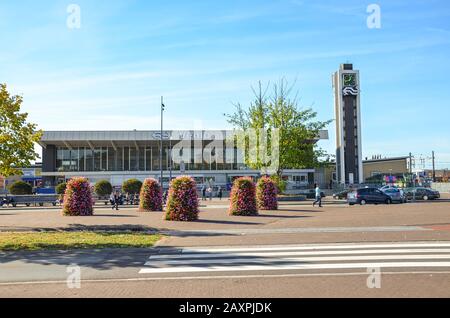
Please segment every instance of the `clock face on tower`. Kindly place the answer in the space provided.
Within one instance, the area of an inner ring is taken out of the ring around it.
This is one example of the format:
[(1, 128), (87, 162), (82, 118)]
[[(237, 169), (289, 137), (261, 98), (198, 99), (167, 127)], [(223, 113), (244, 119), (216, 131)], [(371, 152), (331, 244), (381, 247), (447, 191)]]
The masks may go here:
[(344, 87), (352, 86), (356, 86), (356, 75), (353, 73), (343, 74), (343, 81)]

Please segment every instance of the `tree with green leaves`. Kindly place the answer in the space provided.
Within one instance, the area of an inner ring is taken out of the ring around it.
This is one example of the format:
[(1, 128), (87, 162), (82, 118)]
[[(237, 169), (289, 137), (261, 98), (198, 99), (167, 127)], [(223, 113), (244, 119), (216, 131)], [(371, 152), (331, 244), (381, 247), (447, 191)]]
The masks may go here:
[(100, 180), (95, 184), (94, 188), (94, 192), (100, 197), (102, 197), (109, 196), (113, 190), (113, 188), (111, 184), (108, 180)]
[(36, 129), (37, 125), (27, 122), (28, 114), (19, 112), (23, 101), (22, 97), (17, 95), (11, 96), (7, 89), (6, 84), (0, 84), (0, 171), (0, 175), (7, 176), (22, 174), (19, 168), (29, 166), (32, 160), (36, 159), (38, 155), (34, 150), (34, 144), (41, 139), (42, 131)]
[(32, 186), (28, 183), (24, 181), (16, 181), (10, 185), (9, 188), (9, 192), (13, 195), (27, 195), (32, 194)]
[(123, 182), (122, 187), (123, 192), (131, 194), (139, 194), (142, 186), (142, 182), (140, 180), (133, 178), (134, 179), (130, 179)]
[[(320, 130), (326, 127), (332, 120), (324, 121), (317, 120), (317, 113), (311, 107), (302, 109), (299, 105), (298, 93), (294, 94), (295, 82), (291, 85), (283, 78), (277, 83), (273, 85), (272, 94), (268, 94), (270, 84), (263, 86), (260, 81), (257, 90), (252, 88), (255, 98), (247, 109), (239, 103), (235, 104), (236, 109), (233, 114), (225, 114), (229, 123), (244, 134), (246, 138), (238, 138), (237, 146), (244, 151), (245, 164), (253, 169), (263, 170), (268, 164), (263, 156), (267, 156), (266, 148), (270, 150), (272, 141), (272, 132), (278, 131), (279, 141), (279, 161), (276, 173), (280, 178), (284, 169), (298, 169), (314, 167), (320, 165), (320, 159), (326, 153), (315, 144)], [(249, 137), (244, 133), (251, 129), (255, 129), (257, 137), (256, 149), (249, 149)], [(267, 145), (261, 144), (260, 139), (261, 130), (267, 133)], [(252, 151), (256, 152), (256, 160), (251, 160), (248, 155)]]
[(67, 185), (66, 182), (61, 182), (63, 183), (59, 183), (55, 188), (56, 193), (60, 195), (64, 195), (66, 188)]

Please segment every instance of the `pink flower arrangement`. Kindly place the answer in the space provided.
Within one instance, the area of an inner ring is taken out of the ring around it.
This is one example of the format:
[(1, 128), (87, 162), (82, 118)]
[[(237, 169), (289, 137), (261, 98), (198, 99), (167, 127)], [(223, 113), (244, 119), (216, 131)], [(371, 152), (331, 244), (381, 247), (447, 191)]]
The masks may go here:
[(267, 176), (263, 176), (258, 180), (256, 188), (256, 196), (257, 200), (258, 208), (262, 210), (278, 210), (277, 192), (277, 188), (275, 184), (271, 178)]
[(253, 181), (250, 177), (242, 177), (234, 180), (230, 195), (230, 202), (229, 215), (241, 215), (243, 216), (258, 215), (258, 211), (257, 207), (255, 191), (255, 185)]
[(193, 221), (198, 219), (198, 200), (196, 183), (192, 177), (188, 176), (180, 176), (171, 181), (167, 201), (165, 219), (173, 221)]
[(140, 211), (162, 211), (162, 189), (158, 181), (153, 178), (146, 178), (141, 188), (140, 193)]
[(62, 214), (68, 216), (89, 216), (93, 215), (93, 206), (94, 202), (92, 196), (92, 188), (87, 178), (81, 177), (77, 177), (70, 179), (67, 183), (66, 188), (64, 196)]

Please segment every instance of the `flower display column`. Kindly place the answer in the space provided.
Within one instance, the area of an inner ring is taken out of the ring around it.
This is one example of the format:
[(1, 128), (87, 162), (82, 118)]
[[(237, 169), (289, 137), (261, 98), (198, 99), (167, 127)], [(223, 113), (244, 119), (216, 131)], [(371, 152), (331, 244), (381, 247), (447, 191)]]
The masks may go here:
[(146, 178), (141, 188), (140, 195), (140, 211), (162, 211), (162, 189), (158, 181), (153, 178)]
[(248, 177), (237, 178), (233, 183), (233, 186), (230, 195), (230, 202), (229, 215), (239, 215), (243, 216), (258, 215), (258, 211), (257, 207), (255, 191), (255, 185), (252, 179)]
[(196, 183), (192, 177), (188, 176), (180, 176), (171, 181), (167, 201), (165, 219), (172, 221), (193, 221), (198, 219), (198, 200)]
[(266, 176), (262, 176), (258, 181), (256, 187), (256, 195), (258, 208), (262, 210), (278, 210), (277, 192), (277, 188), (275, 184), (271, 178)]
[(64, 196), (63, 207), (62, 214), (68, 216), (89, 216), (93, 215), (93, 206), (92, 189), (90, 184), (87, 178), (81, 177), (73, 178), (67, 182), (66, 188)]

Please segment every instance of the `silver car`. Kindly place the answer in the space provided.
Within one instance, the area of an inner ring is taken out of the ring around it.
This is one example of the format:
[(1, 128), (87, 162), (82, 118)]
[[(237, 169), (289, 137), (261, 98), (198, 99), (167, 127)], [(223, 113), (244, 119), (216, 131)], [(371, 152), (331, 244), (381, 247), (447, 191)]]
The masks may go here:
[(407, 198), (406, 195), (402, 189), (391, 187), (392, 188), (387, 188), (381, 189), (384, 193), (390, 196), (392, 200), (392, 202), (405, 203), (407, 202)]

